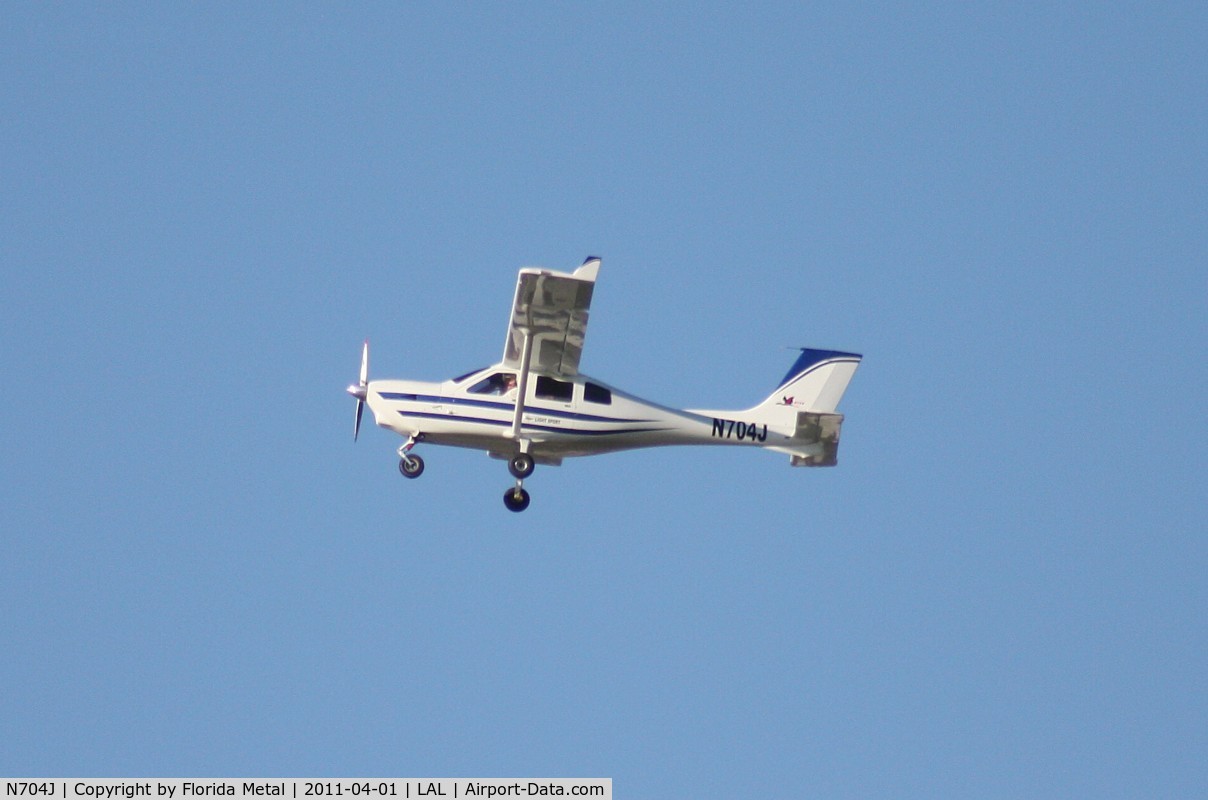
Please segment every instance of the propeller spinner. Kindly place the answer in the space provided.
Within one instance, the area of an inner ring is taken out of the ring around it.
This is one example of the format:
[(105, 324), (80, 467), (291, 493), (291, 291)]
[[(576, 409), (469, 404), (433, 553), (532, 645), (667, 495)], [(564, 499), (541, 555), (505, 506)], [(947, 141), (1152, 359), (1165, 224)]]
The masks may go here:
[(368, 372), (368, 344), (367, 339), (363, 345), (362, 356), (358, 383), (349, 386), (346, 391), (357, 400), (355, 413), (354, 428), (354, 443), (358, 438), (368, 386), (367, 376)]

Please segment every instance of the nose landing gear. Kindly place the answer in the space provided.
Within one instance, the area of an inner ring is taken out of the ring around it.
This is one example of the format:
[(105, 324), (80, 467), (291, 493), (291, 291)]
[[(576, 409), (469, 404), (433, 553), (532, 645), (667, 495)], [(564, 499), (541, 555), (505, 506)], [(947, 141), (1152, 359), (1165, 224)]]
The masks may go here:
[(413, 479), (418, 477), (423, 473), (425, 464), (421, 456), (415, 455), (410, 455), (401, 457), (399, 464), (399, 469), (401, 474), (405, 477)]
[(408, 441), (398, 449), (400, 473), (405, 477), (412, 479), (419, 477), (424, 471), (424, 462), (421, 456), (410, 454), (410, 450), (423, 438), (423, 433), (410, 436)]

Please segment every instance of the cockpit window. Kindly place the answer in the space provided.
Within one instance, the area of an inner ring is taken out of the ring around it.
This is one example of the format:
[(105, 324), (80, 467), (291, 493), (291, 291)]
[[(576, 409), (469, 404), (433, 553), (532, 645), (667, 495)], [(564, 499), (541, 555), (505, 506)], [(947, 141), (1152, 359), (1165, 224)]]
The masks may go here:
[(514, 373), (506, 372), (500, 372), (493, 374), (472, 386), (467, 390), (471, 393), (478, 394), (501, 395), (505, 394), (516, 387), (516, 377)]
[(611, 404), (612, 398), (610, 390), (595, 383), (587, 382), (584, 388), (584, 399), (589, 402), (601, 404)]
[(574, 384), (544, 376), (538, 376), (536, 387), (536, 397), (564, 402), (572, 402)]

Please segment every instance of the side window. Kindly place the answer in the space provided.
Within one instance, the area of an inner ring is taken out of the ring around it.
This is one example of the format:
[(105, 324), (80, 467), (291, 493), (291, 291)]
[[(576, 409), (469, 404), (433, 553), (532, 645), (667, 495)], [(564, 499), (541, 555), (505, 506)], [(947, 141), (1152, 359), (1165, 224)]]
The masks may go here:
[(571, 402), (573, 395), (573, 383), (561, 381), (540, 375), (537, 380), (535, 393), (537, 398), (553, 400), (563, 402)]
[(588, 402), (600, 404), (612, 404), (611, 390), (590, 382), (586, 382), (584, 389), (584, 399)]
[(505, 373), (499, 372), (489, 376), (468, 389), (469, 393), (480, 394), (502, 395), (515, 388), (516, 384), (516, 376), (512, 373)]

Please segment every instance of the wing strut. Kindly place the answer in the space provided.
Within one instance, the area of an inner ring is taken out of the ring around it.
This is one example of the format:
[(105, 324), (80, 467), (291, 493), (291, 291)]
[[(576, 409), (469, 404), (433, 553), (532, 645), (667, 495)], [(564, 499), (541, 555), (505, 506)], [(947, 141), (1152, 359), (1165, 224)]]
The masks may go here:
[(521, 426), (531, 361), (533, 336), (531, 328), (526, 326), (520, 329), (523, 336), (521, 358), (517, 388), (517, 395), (510, 437), (520, 443), (521, 452), (527, 452), (527, 443), (520, 438)]

